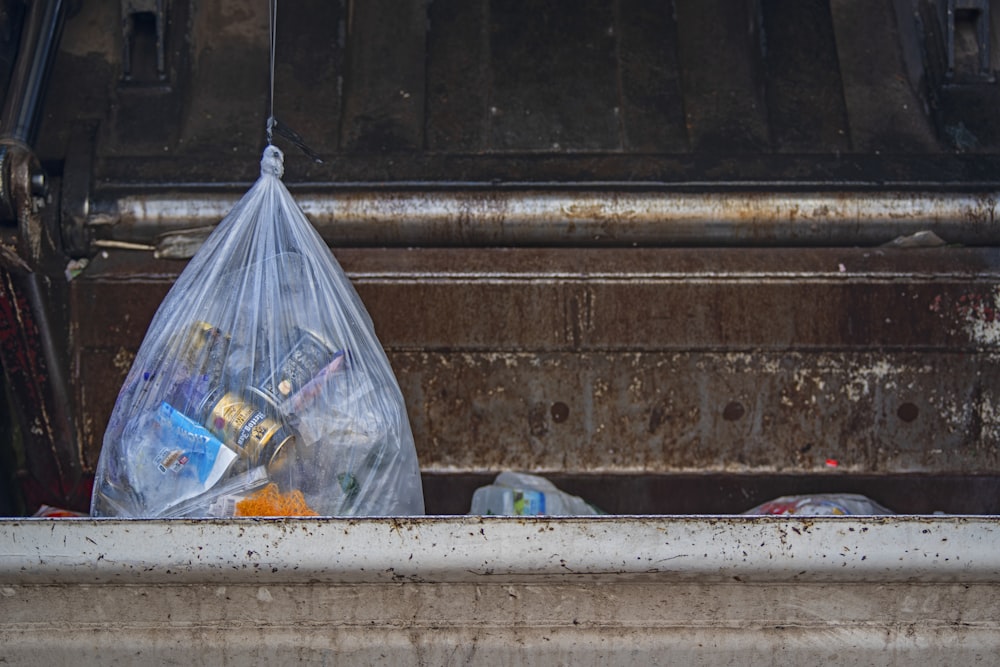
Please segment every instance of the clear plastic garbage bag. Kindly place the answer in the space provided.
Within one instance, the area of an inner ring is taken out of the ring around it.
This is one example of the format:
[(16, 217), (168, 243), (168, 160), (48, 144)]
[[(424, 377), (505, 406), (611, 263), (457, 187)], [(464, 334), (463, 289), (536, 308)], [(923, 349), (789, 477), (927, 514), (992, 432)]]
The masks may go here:
[(261, 162), (261, 177), (218, 226), (183, 271), (157, 311), (119, 395), (107, 429), (97, 470), (91, 512), (95, 516), (148, 517), (211, 517), (317, 515), (422, 515), (423, 498), (414, 444), (401, 392), (363, 304), (330, 252), (281, 181), (283, 158), (281, 151), (269, 145)]

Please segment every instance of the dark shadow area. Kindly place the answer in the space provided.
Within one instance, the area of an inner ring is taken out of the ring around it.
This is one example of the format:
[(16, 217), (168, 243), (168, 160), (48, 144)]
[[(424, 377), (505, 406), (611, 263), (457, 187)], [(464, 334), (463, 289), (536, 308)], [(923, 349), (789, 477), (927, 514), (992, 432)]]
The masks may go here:
[[(868, 474), (734, 474), (712, 473), (647, 474), (605, 473), (601, 474), (553, 474), (544, 476), (566, 492), (576, 495), (609, 514), (738, 514), (779, 496), (818, 493), (848, 493), (865, 495), (899, 514), (932, 514), (936, 512), (964, 515), (976, 514), (993, 515), (1000, 514), (1000, 475)], [(495, 474), (473, 474), (423, 473), (426, 512), (431, 515), (468, 513), (474, 489), (491, 483)]]

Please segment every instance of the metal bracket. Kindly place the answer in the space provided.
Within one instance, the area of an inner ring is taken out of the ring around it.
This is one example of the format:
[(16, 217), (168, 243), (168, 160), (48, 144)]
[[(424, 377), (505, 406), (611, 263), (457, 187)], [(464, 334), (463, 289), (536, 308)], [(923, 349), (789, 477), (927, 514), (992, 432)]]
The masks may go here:
[(46, 193), (45, 175), (31, 149), (38, 128), (41, 106), (51, 67), (61, 34), (65, 13), (65, 3), (61, 0), (32, 3), (24, 22), (14, 69), (0, 115), (0, 220), (10, 222), (19, 221), (19, 209), (31, 202), (33, 196)]
[(166, 81), (167, 75), (165, 38), (167, 25), (167, 0), (121, 0), (121, 14), (123, 38), (123, 52), (122, 56), (123, 72), (123, 80), (128, 81), (133, 81), (134, 72), (133, 65), (137, 27), (140, 23), (152, 21), (155, 34), (155, 58), (156, 76), (159, 82)]
[(73, 128), (67, 148), (60, 194), (60, 219), (62, 247), (66, 255), (73, 258), (88, 257), (92, 252), (93, 231), (89, 224), (92, 215), (91, 204), (92, 172), (94, 157), (94, 144), (96, 132), (96, 125), (82, 124)]
[(978, 58), (978, 77), (987, 81), (994, 81), (990, 65), (990, 0), (947, 0), (946, 17), (947, 51), (947, 61), (946, 78), (950, 80), (955, 77), (956, 46), (956, 17), (963, 14), (972, 18), (975, 24), (975, 30)]

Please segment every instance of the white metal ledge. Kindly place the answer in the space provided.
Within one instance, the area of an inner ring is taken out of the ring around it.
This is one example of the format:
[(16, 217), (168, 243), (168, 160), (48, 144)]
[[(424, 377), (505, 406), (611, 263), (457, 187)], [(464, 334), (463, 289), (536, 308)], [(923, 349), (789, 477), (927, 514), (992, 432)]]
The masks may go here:
[(179, 664), (617, 664), (913, 664), (990, 664), (1000, 652), (1000, 519), (987, 517), (792, 518), (611, 516), (592, 519), (516, 519), (471, 517), (201, 521), (0, 520), (0, 661), (16, 664), (118, 664), (175, 662)]

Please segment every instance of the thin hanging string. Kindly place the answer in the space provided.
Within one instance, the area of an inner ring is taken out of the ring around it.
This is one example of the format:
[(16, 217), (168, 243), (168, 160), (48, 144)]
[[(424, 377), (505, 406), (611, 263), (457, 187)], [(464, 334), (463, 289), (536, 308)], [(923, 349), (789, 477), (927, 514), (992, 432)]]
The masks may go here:
[(307, 145), (302, 137), (289, 127), (279, 124), (274, 114), (275, 53), (276, 47), (277, 0), (269, 0), (270, 61), (269, 66), (269, 114), (266, 124), (266, 137), (268, 146), (273, 145), (273, 136), (275, 132), (291, 142), (317, 163), (323, 163), (323, 159)]
[(270, 45), (269, 82), (270, 86), (269, 97), (269, 114), (266, 125), (266, 136), (268, 145), (272, 145), (273, 135), (273, 129), (275, 124), (274, 107), (275, 58), (276, 44), (277, 0), (269, 0), (269, 29)]

